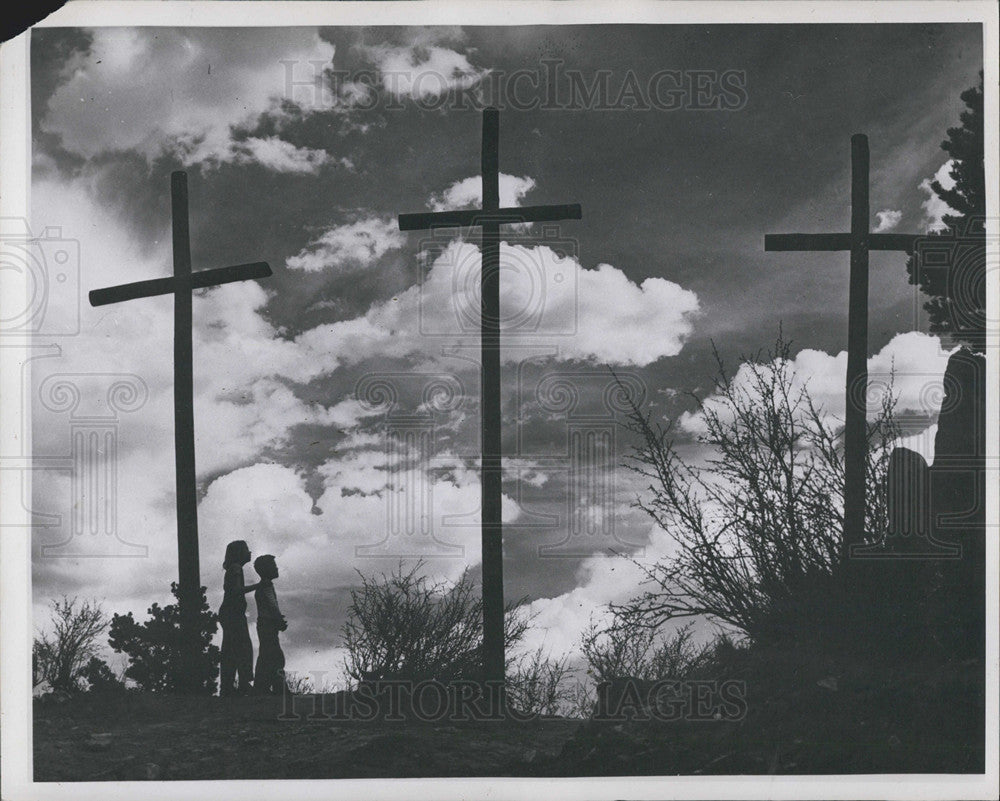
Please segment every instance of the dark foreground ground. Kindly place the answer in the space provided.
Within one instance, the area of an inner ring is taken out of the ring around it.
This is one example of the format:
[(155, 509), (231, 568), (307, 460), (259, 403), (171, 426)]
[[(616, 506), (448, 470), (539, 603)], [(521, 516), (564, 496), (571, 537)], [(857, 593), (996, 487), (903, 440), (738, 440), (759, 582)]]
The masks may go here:
[(35, 701), (35, 775), (37, 781), (494, 776), (871, 773), (889, 772), (966, 773), (984, 770), (981, 661), (888, 669), (796, 664), (778, 656), (773, 661), (758, 659), (745, 670), (747, 713), (739, 720), (707, 720), (600, 722), (547, 718), (526, 722), (359, 722), (310, 715), (311, 697), (296, 697), (297, 715), (289, 716), (282, 698), (176, 698), (132, 693), (105, 697), (86, 694), (64, 701)]
[[(282, 698), (164, 698), (146, 694), (103, 701), (90, 698), (53, 703), (35, 702), (35, 781), (174, 779), (234, 779), (487, 776), (523, 774), (530, 760), (555, 756), (582, 722), (574, 720), (545, 719), (525, 724), (486, 722), (395, 723), (310, 719), (306, 713), (297, 720), (283, 720)], [(302, 707), (308, 713), (311, 702)]]

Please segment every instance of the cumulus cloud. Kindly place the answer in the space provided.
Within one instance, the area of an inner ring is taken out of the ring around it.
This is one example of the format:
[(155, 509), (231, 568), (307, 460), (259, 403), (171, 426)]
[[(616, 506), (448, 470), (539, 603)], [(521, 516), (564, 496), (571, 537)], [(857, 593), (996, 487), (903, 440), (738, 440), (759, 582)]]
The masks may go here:
[(442, 96), (454, 89), (466, 89), (479, 83), (491, 71), (472, 65), (467, 54), (447, 45), (461, 45), (465, 38), (461, 28), (424, 29), (408, 29), (402, 43), (384, 43), (362, 46), (362, 50), (377, 68), (384, 89), (396, 97), (409, 97), (415, 100)]
[(533, 617), (533, 624), (521, 646), (521, 651), (529, 653), (540, 648), (553, 655), (567, 655), (572, 662), (581, 659), (580, 645), (581, 633), (593, 622), (599, 626), (610, 621), (607, 604), (625, 602), (638, 594), (638, 589), (646, 577), (641, 567), (673, 556), (676, 552), (675, 543), (660, 527), (652, 525), (645, 534), (646, 542), (642, 557), (625, 558), (621, 553), (609, 551), (595, 553), (581, 562), (575, 578), (575, 587), (568, 592), (549, 598), (536, 599), (529, 604), (528, 611)]
[(955, 182), (951, 175), (954, 160), (949, 160), (940, 167), (932, 178), (925, 178), (919, 185), (919, 189), (925, 193), (926, 197), (921, 203), (924, 213), (924, 219), (923, 223), (927, 231), (939, 231), (947, 228), (942, 218), (947, 215), (952, 215), (956, 212), (933, 191), (932, 182), (937, 181), (945, 190), (954, 188)]
[(874, 233), (881, 233), (890, 231), (897, 227), (902, 217), (902, 211), (886, 209), (876, 212), (877, 225), (874, 229)]
[[(316, 174), (321, 167), (332, 160), (325, 150), (301, 148), (277, 137), (272, 136), (265, 139), (252, 137), (237, 143), (232, 143), (228, 152), (219, 154), (216, 160), (221, 162), (227, 160), (242, 163), (256, 163), (276, 172)], [(342, 160), (341, 165), (348, 166), (351, 162)]]
[(286, 261), (287, 268), (313, 272), (328, 270), (340, 272), (367, 266), (379, 259), (389, 251), (401, 248), (406, 243), (406, 235), (399, 231), (396, 221), (389, 218), (370, 217), (333, 227), (311, 242), (296, 255)]
[[(624, 365), (647, 365), (661, 358), (678, 354), (690, 333), (700, 308), (696, 294), (664, 278), (646, 278), (640, 285), (629, 280), (622, 271), (606, 263), (587, 270), (575, 259), (547, 247), (501, 243), (501, 330), (507, 333), (502, 358), (510, 362), (518, 357), (516, 336), (557, 335), (559, 358)], [(338, 353), (346, 361), (366, 359), (377, 354), (393, 357), (422, 356), (432, 359), (445, 348), (474, 346), (478, 342), (479, 320), (478, 286), (481, 263), (479, 248), (470, 243), (458, 240), (451, 242), (435, 260), (423, 283), (400, 293), (394, 301), (374, 304), (363, 317), (319, 327), (298, 336), (297, 343), (316, 353)]]
[[(482, 203), (482, 182), (480, 176), (472, 176), (452, 184), (440, 194), (432, 195), (428, 204), (435, 212), (473, 207), (480, 207)], [(529, 177), (519, 177), (502, 173), (499, 176), (499, 198), (500, 206), (506, 208), (519, 206), (523, 197), (536, 186), (535, 180)]]
[[(300, 401), (289, 386), (288, 379), (306, 381), (337, 366), (337, 355), (307, 352), (282, 336), (260, 313), (269, 298), (266, 290), (255, 282), (235, 282), (194, 296), (195, 401), (199, 440), (198, 470), (203, 474), (231, 468), (257, 455), (262, 449), (283, 444), (292, 426), (305, 423), (343, 427), (370, 415), (354, 401), (328, 406)], [(143, 412), (150, 436), (133, 439), (130, 447), (169, 449), (172, 425), (172, 300), (168, 295), (95, 309), (84, 303), (79, 309), (81, 335), (63, 340), (61, 360), (83, 374), (138, 373), (150, 396)], [(168, 239), (146, 253), (122, 225), (95, 204), (82, 185), (51, 181), (36, 181), (33, 188), (33, 227), (59, 222), (66, 236), (80, 238), (80, 278), (85, 287), (103, 286), (165, 275), (170, 261)], [(47, 442), (49, 431), (44, 426), (39, 429), (39, 445), (62, 449), (63, 443)], [(48, 314), (77, 313), (77, 296), (66, 310), (52, 306)], [(40, 382), (49, 368), (36, 371)], [(100, 231), (95, 230), (94, 219), (101, 219)]]
[[(199, 508), (207, 552), (222, 553), (229, 540), (243, 538), (254, 541), (256, 550), (271, 552), (284, 561), (299, 587), (350, 586), (356, 577), (355, 568), (373, 570), (386, 559), (423, 558), (432, 577), (451, 581), (479, 562), (479, 519), (480, 481), (476, 467), (453, 459), (449, 472), (413, 472), (405, 461), (390, 457), (384, 449), (366, 449), (355, 452), (339, 451), (319, 469), (324, 481), (321, 494), (315, 499), (307, 492), (305, 478), (284, 465), (259, 463), (230, 472), (211, 483)], [(516, 503), (504, 496), (504, 522), (513, 522), (518, 516)], [(407, 510), (422, 511), (427, 520), (399, 519)], [(430, 502), (423, 508), (413, 493), (419, 493)], [(449, 461), (446, 455), (435, 460), (436, 468)]]
[[(896, 335), (881, 351), (868, 359), (869, 382), (868, 411), (870, 417), (878, 412), (880, 401), (891, 382), (893, 395), (897, 397), (896, 414), (919, 420), (926, 419), (928, 426), (938, 413), (943, 392), (943, 377), (951, 351), (943, 349), (937, 337), (914, 331)], [(846, 350), (834, 355), (814, 349), (803, 349), (789, 363), (793, 391), (805, 386), (814, 402), (830, 420), (842, 420), (845, 413), (845, 387), (847, 363)], [(705, 433), (703, 412), (685, 412), (679, 420), (680, 427), (692, 433)], [(752, 376), (747, 365), (741, 365), (733, 378), (735, 387), (751, 392)], [(718, 396), (712, 395), (704, 400), (704, 404), (721, 412), (724, 406)]]
[(114, 150), (136, 150), (152, 159), (165, 150), (178, 154), (185, 164), (255, 159), (269, 168), (287, 171), (313, 171), (327, 160), (322, 151), (303, 149), (273, 137), (235, 143), (232, 129), (252, 127), (261, 114), (277, 111), (288, 93), (286, 64), (331, 63), (335, 48), (308, 28), (241, 29), (222, 33), (215, 29), (129, 28), (93, 28), (90, 52), (77, 55), (66, 71), (67, 78), (52, 94), (40, 124), (44, 130), (61, 135), (64, 148), (87, 157)]

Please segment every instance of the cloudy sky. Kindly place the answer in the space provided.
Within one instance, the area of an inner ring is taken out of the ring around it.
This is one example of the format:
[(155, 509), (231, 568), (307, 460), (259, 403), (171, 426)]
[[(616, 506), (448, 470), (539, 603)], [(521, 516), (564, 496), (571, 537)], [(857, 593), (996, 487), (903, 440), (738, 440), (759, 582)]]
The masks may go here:
[[(531, 642), (559, 653), (572, 649), (592, 613), (635, 592), (637, 572), (614, 551), (654, 558), (668, 552), (668, 537), (629, 505), (643, 488), (617, 465), (630, 442), (614, 425), (609, 366), (637, 387), (655, 416), (682, 417), (710, 387), (712, 341), (730, 362), (773, 342), (780, 323), (794, 343), (795, 368), (830, 412), (841, 410), (846, 353), (847, 254), (764, 254), (765, 232), (845, 230), (849, 223), (850, 135), (864, 131), (871, 141), (873, 230), (923, 231), (938, 225), (944, 209), (930, 197), (928, 178), (948, 173), (940, 143), (962, 109), (959, 93), (976, 82), (982, 59), (979, 27), (954, 25), (734, 26), (587, 26), (531, 28), (40, 29), (32, 38), (32, 231), (80, 244), (40, 319), (32, 386), (34, 453), (53, 467), (34, 471), (34, 596), (39, 623), (48, 599), (63, 594), (104, 598), (108, 610), (143, 612), (153, 600), (165, 602), (176, 568), (172, 442), (171, 298), (161, 297), (94, 309), (79, 300), (89, 289), (171, 273), (169, 172), (188, 171), (194, 269), (266, 259), (274, 276), (200, 292), (194, 302), (195, 398), (202, 574), (213, 608), (220, 602), (224, 543), (237, 537), (278, 558), (290, 669), (332, 671), (338, 659), (338, 633), (357, 575), (391, 570), (402, 556), (423, 555), (429, 575), (452, 580), (478, 561), (478, 434), (477, 239), (468, 233), (400, 234), (394, 218), (401, 212), (469, 207), (479, 202), (480, 109), (486, 101), (501, 106), (501, 201), (508, 206), (579, 202), (583, 221), (505, 229), (503, 268), (506, 593), (528, 597), (537, 616)], [(896, 370), (902, 407), (927, 418), (926, 455), (934, 421), (927, 388), (939, 381), (951, 345), (928, 334), (900, 254), (874, 254), (871, 278), (871, 371)], [(88, 459), (112, 459), (118, 476), (102, 511), (72, 516), (94, 473), (72, 458), (72, 437), (87, 427), (104, 433)], [(575, 459), (567, 444), (581, 427), (613, 442), (599, 458)], [(681, 433), (696, 456), (697, 419), (688, 413)]]

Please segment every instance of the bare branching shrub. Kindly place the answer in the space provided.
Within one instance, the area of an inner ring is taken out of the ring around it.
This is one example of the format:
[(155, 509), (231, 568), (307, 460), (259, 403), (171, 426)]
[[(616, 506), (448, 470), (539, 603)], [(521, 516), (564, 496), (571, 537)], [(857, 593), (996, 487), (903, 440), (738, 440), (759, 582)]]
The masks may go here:
[(554, 715), (559, 713), (564, 705), (570, 700), (568, 679), (573, 670), (568, 665), (568, 656), (553, 658), (548, 656), (540, 649), (514, 660), (508, 670), (506, 680), (508, 697), (517, 710), (525, 714), (534, 715)]
[(327, 671), (321, 671), (317, 673), (303, 672), (290, 672), (286, 671), (284, 675), (285, 683), (288, 693), (296, 695), (333, 694), (341, 692), (348, 688), (334, 676), (329, 675)]
[(581, 649), (588, 665), (588, 674), (597, 682), (610, 681), (622, 678), (633, 678), (645, 680), (685, 679), (705, 665), (712, 653), (712, 644), (698, 645), (693, 639), (693, 623), (682, 626), (669, 635), (664, 637), (655, 629), (646, 625), (640, 617), (619, 611), (607, 627), (600, 628), (592, 622), (582, 636)]
[(592, 717), (597, 701), (596, 687), (591, 681), (584, 679), (579, 679), (569, 685), (566, 694), (566, 698), (562, 707), (563, 713), (569, 718), (588, 719)]
[(619, 614), (615, 623), (601, 629), (593, 621), (582, 635), (581, 649), (588, 666), (588, 674), (598, 682), (620, 677), (650, 678), (650, 655), (656, 635), (656, 629), (644, 625), (634, 617), (626, 623), (623, 615)]
[[(361, 587), (351, 591), (352, 601), (341, 633), (348, 652), (344, 665), (346, 675), (354, 682), (385, 680), (408, 680), (416, 682), (430, 679), (445, 682), (461, 679), (475, 680), (481, 677), (482, 653), (482, 601), (468, 573), (455, 583), (433, 583), (421, 574), (422, 562), (407, 571), (401, 565), (392, 574), (367, 577), (360, 574)], [(506, 653), (523, 637), (529, 622), (519, 603), (508, 603), (504, 620)]]
[(642, 616), (627, 610), (613, 609), (611, 622), (600, 628), (593, 621), (583, 634), (580, 647), (587, 664), (586, 674), (591, 681), (579, 683), (567, 692), (569, 716), (588, 718), (600, 713), (599, 703), (606, 708), (609, 698), (620, 698), (625, 682), (654, 683), (664, 680), (681, 681), (697, 678), (717, 678), (718, 669), (717, 658), (726, 648), (733, 647), (730, 638), (726, 634), (717, 635), (712, 641), (700, 643), (695, 640), (693, 621), (669, 632), (647, 625)]
[(46, 680), (54, 690), (72, 691), (80, 689), (85, 667), (99, 654), (98, 637), (108, 628), (109, 620), (98, 602), (65, 597), (51, 602), (50, 630), (39, 634), (34, 639), (32, 656), (34, 685)]
[(311, 679), (307, 674), (292, 672), (285, 672), (284, 677), (284, 681), (287, 692), (294, 695), (305, 695), (317, 692)]
[[(652, 565), (638, 565), (645, 571), (647, 591), (618, 609), (627, 618), (657, 630), (666, 620), (706, 615), (756, 638), (782, 634), (807, 626), (818, 594), (827, 592), (840, 566), (844, 473), (841, 423), (815, 405), (805, 384), (795, 379), (790, 358), (790, 345), (779, 336), (772, 350), (743, 359), (737, 374), (730, 376), (716, 351), (717, 373), (711, 395), (699, 403), (700, 441), (712, 454), (700, 465), (682, 456), (675, 442), (675, 426), (659, 424), (633, 404), (625, 425), (640, 438), (627, 466), (648, 480), (648, 497), (636, 501), (676, 543), (676, 555)], [(866, 531), (873, 542), (885, 537), (887, 522), (885, 483), (890, 447), (899, 434), (892, 417), (894, 399), (890, 382), (875, 421), (869, 425), (868, 500)]]

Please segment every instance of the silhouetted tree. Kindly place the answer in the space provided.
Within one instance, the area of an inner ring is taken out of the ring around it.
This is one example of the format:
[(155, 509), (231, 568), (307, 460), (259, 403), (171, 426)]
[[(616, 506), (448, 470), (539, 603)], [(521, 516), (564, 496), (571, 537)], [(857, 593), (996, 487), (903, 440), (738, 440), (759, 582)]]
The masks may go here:
[(950, 254), (946, 264), (927, 264), (912, 255), (907, 262), (908, 279), (931, 298), (923, 305), (930, 317), (930, 331), (947, 334), (981, 352), (985, 347), (986, 269), (984, 226), (986, 210), (986, 195), (984, 161), (984, 117), (983, 72), (979, 84), (963, 92), (960, 97), (967, 107), (960, 115), (961, 126), (947, 129), (948, 138), (940, 146), (951, 158), (950, 174), (955, 186), (945, 189), (937, 179), (931, 183), (932, 191), (956, 213), (943, 216), (943, 223), (952, 230), (940, 235), (953, 238), (947, 243)]
[[(210, 694), (215, 692), (220, 650), (210, 642), (217, 629), (216, 616), (210, 611), (203, 586), (200, 590), (200, 606), (197, 619), (198, 658), (194, 664), (188, 664), (180, 625), (181, 615), (178, 602), (161, 607), (155, 603), (148, 609), (150, 619), (140, 624), (135, 621), (131, 612), (126, 615), (114, 615), (111, 622), (109, 643), (116, 652), (125, 653), (130, 660), (124, 676), (134, 681), (143, 690), (155, 692), (192, 692)], [(177, 582), (171, 582), (171, 593), (178, 599)]]
[(77, 598), (64, 597), (51, 602), (51, 630), (41, 634), (34, 639), (32, 657), (34, 685), (46, 680), (54, 690), (72, 691), (80, 688), (81, 671), (90, 659), (98, 654), (98, 636), (107, 629), (109, 622), (100, 605), (93, 601), (78, 602)]

